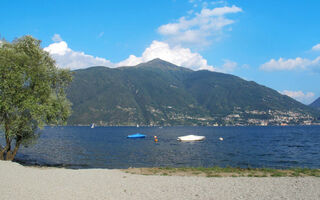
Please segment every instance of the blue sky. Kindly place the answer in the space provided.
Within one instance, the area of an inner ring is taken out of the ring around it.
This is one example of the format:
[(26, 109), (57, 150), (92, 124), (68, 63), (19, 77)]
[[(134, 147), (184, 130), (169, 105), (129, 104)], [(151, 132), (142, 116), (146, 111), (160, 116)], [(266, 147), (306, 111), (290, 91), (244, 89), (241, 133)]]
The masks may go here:
[(314, 0), (303, 1), (285, 0), (248, 0), (244, 1), (236, 0), (217, 0), (213, 1), (187, 0), (172, 0), (150, 1), (145, 0), (91, 1), (21, 1), (2, 0), (1, 4), (0, 21), (0, 36), (9, 41), (24, 35), (31, 35), (43, 41), (41, 46), (55, 58), (59, 67), (74, 69), (98, 65), (114, 67), (125, 65), (133, 65), (159, 57), (175, 64), (197, 70), (204, 69), (233, 74), (269, 87), (288, 95), (304, 103), (308, 104), (320, 96), (320, 14), (319, 9), (320, 1)]

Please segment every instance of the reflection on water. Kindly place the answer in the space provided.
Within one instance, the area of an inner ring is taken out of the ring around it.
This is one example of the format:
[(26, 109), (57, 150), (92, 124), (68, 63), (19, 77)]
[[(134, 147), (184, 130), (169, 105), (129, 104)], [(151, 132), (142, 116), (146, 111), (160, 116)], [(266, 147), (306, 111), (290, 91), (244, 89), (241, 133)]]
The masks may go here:
[[(222, 166), (247, 167), (272, 167), (277, 168), (300, 167), (320, 168), (320, 126), (302, 126), (298, 127), (165, 127), (161, 128), (153, 127), (97, 127), (93, 129), (89, 127), (46, 127), (36, 145), (26, 148), (21, 148), (16, 159), (19, 163), (60, 166), (74, 168), (113, 168), (146, 167), (164, 166), (177, 167), (191, 166), (198, 167)], [(189, 134), (202, 135), (207, 136), (205, 141), (188, 143), (176, 141), (177, 137)], [(144, 139), (127, 139), (126, 136), (139, 132), (148, 136)], [(158, 136), (159, 142), (155, 143), (153, 139), (154, 134)], [(225, 141), (220, 141), (218, 137), (223, 137)]]

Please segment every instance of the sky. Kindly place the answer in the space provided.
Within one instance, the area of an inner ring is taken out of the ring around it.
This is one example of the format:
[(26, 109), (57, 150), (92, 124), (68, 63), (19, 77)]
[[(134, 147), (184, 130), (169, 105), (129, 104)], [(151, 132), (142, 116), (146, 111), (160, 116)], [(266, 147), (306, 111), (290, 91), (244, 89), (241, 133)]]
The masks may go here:
[(299, 0), (200, 0), (163, 0), (159, 1), (141, 0), (76, 1), (54, 0), (49, 1), (41, 0), (2, 0), (0, 16), (0, 37), (10, 42), (24, 35), (30, 35), (42, 41), (41, 45), (56, 61), (58, 67), (67, 68), (72, 70), (94, 66), (105, 66), (110, 67), (131, 66), (157, 58), (161, 58), (174, 64), (196, 70), (208, 70), (232, 74), (249, 81), (253, 81), (271, 88), (289, 96), (305, 104), (309, 104), (320, 96), (320, 1), (316, 0), (303, 1)]

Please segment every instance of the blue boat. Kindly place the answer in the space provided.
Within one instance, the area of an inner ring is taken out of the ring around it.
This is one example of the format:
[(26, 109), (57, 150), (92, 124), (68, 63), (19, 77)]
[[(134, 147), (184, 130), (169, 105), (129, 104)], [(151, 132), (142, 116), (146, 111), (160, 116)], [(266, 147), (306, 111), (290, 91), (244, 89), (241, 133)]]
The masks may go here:
[(128, 135), (127, 138), (144, 138), (147, 136), (139, 133), (135, 133), (137, 134)]

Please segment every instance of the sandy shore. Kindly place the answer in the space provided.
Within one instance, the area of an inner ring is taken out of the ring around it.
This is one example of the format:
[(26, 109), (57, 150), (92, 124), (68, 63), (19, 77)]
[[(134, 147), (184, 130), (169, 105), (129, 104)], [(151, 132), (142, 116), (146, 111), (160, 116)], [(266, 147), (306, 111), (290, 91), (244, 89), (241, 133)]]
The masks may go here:
[(316, 199), (320, 199), (320, 178), (312, 177), (305, 177), (291, 178), (287, 177), (279, 178), (235, 178), (231, 177), (223, 178), (190, 177), (168, 176), (149, 176), (129, 174), (119, 170), (97, 169), (77, 170), (54, 168), (47, 168), (25, 167), (13, 162), (0, 161), (0, 200), (14, 199), (16, 200), (25, 199), (73, 199), (77, 200), (86, 199), (135, 199), (139, 200), (144, 199), (230, 199)]

